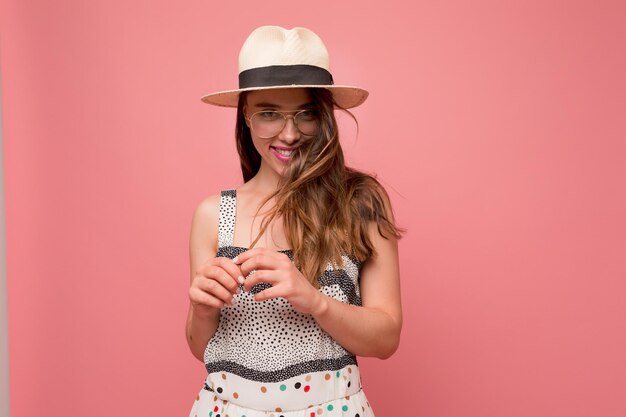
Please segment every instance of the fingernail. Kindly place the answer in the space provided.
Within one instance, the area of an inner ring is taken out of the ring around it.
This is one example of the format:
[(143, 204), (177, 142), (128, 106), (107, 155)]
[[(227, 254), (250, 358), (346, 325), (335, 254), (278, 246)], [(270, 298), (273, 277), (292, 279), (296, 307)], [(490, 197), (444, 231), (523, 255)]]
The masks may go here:
[(236, 256), (231, 260), (235, 263), (238, 261), (238, 256)]
[(240, 294), (242, 292), (242, 288), (240, 287), (238, 287), (236, 293), (236, 294)]
[(243, 276), (239, 276), (238, 278), (238, 282), (242, 285), (244, 284), (245, 280)]
[(237, 300), (234, 298), (232, 298), (231, 302), (231, 306), (235, 306), (237, 304)]

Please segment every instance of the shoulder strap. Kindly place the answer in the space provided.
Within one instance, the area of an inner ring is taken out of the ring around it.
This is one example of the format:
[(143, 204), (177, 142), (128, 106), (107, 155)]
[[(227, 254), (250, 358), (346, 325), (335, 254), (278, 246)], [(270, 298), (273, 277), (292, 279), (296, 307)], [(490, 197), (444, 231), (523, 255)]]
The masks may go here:
[(219, 215), (218, 238), (219, 248), (226, 246), (232, 246), (233, 242), (235, 221), (236, 205), (236, 189), (229, 189), (221, 192), (220, 209)]

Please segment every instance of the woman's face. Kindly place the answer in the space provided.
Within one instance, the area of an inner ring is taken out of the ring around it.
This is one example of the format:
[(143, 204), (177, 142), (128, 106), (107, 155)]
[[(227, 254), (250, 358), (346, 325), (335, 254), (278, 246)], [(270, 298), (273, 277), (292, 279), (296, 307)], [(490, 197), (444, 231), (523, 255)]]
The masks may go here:
[[(270, 169), (279, 175), (283, 175), (285, 168), (289, 164), (291, 151), (299, 146), (307, 138), (295, 125), (293, 116), (300, 110), (314, 109), (310, 94), (306, 88), (293, 88), (294, 89), (259, 90), (248, 93), (243, 111), (246, 118), (246, 124), (251, 130), (251, 135), (254, 146), (262, 158), (261, 170)], [(279, 128), (282, 121), (282, 116), (268, 112), (271, 111), (279, 111), (284, 113), (287, 117), (284, 127), (273, 136), (269, 137), (259, 127), (271, 127), (273, 123), (278, 123)], [(298, 116), (300, 129), (306, 132), (307, 126), (307, 113), (302, 113)], [(250, 120), (256, 112), (263, 112), (256, 115), (254, 123)], [(278, 121), (272, 119), (278, 116)]]

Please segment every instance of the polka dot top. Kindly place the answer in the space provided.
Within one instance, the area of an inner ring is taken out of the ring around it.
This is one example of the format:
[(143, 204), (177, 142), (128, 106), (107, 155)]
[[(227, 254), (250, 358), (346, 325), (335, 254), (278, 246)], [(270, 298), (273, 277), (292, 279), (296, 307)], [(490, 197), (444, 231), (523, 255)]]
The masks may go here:
[[(233, 306), (226, 306), (221, 310), (219, 324), (215, 334), (209, 341), (204, 352), (204, 361), (208, 374), (205, 384), (205, 389), (215, 394), (217, 398), (257, 410), (296, 410), (355, 394), (361, 389), (360, 376), (355, 355), (347, 351), (328, 334), (319, 327), (311, 315), (299, 313), (283, 298), (276, 298), (258, 302), (253, 299), (254, 295), (271, 285), (267, 283), (259, 283), (248, 292), (242, 291), (234, 296), (235, 302)], [(351, 256), (344, 255), (342, 269), (335, 267), (329, 262), (324, 272), (319, 278), (321, 292), (344, 303), (360, 305), (359, 274), (361, 263)], [(221, 192), (218, 238), (219, 246), (216, 256), (233, 258), (249, 248), (233, 246), (236, 211), (236, 189), (229, 189)], [(293, 260), (292, 249), (280, 251)]]

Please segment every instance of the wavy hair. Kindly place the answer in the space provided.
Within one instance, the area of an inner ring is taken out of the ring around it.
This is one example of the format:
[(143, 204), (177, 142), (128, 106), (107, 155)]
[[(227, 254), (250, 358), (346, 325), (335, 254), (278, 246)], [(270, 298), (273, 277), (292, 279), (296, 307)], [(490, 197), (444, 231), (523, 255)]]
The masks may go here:
[[(387, 214), (385, 200), (390, 201), (387, 192), (374, 176), (346, 166), (339, 138), (338, 126), (333, 109), (339, 109), (329, 90), (321, 88), (310, 88), (309, 93), (320, 118), (320, 130), (316, 137), (304, 140), (292, 153), (290, 161), (276, 191), (265, 199), (257, 211), (275, 196), (276, 202), (260, 223), (260, 232), (250, 246), (253, 247), (276, 217), (282, 217), (287, 240), (293, 252), (294, 264), (313, 285), (319, 287), (318, 278), (325, 270), (329, 261), (337, 267), (343, 265), (342, 254), (350, 255), (362, 263), (376, 253), (368, 234), (368, 224), (375, 220), (379, 232), (386, 240), (391, 236), (399, 240), (406, 231), (395, 224), (392, 210)], [(237, 110), (236, 129), (236, 141), (244, 183), (256, 176), (261, 164), (261, 157), (254, 146), (249, 128), (246, 123), (244, 112), (247, 94), (243, 92), (240, 96)], [(356, 121), (355, 115), (344, 109), (340, 109), (346, 112)]]

